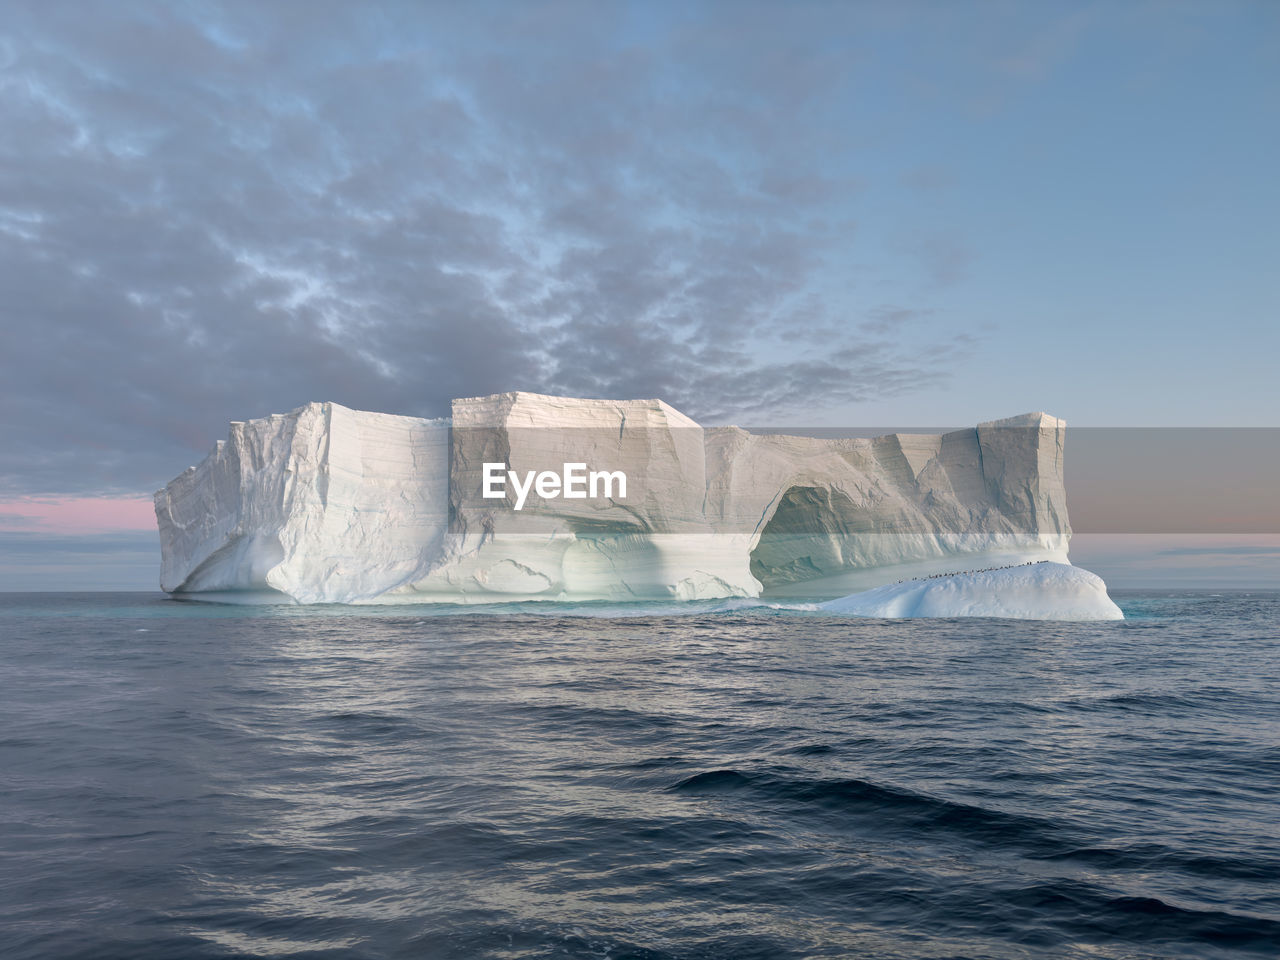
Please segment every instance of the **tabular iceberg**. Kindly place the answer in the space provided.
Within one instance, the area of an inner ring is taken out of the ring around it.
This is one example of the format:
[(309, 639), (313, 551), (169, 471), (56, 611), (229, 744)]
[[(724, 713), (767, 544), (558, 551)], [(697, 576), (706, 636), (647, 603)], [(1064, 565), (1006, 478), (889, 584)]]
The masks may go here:
[[(895, 434), (872, 438), (833, 439), (755, 434), (736, 427), (704, 428), (660, 400), (610, 401), (552, 397), (520, 392), (454, 400), (450, 418), (433, 420), (356, 411), (331, 403), (312, 403), (284, 415), (232, 423), (229, 438), (155, 495), (162, 550), (162, 590), (229, 600), (265, 596), (302, 602), (493, 602), (497, 600), (698, 599), (771, 596), (825, 598), (921, 575), (1044, 560), (1066, 563), (1070, 533), (1062, 477), (1065, 424), (1045, 414), (1031, 414), (939, 435)], [(589, 470), (625, 482), (588, 493), (569, 482)]]

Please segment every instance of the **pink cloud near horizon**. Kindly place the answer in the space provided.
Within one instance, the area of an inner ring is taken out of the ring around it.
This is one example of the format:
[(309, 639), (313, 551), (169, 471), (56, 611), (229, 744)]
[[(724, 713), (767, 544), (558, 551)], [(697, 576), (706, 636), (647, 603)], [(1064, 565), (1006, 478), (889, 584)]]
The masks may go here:
[(65, 497), (21, 497), (0, 502), (0, 529), (8, 530), (63, 534), (99, 533), (134, 530), (156, 530), (153, 502), (150, 498), (124, 497), (79, 498)]

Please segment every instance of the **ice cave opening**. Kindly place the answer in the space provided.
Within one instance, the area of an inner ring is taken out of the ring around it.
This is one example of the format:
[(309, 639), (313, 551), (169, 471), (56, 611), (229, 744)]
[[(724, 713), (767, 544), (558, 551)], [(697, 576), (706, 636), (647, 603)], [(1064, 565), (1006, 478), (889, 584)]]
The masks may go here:
[(825, 486), (797, 486), (787, 489), (778, 501), (775, 511), (762, 530), (759, 540), (750, 555), (750, 571), (765, 588), (830, 576), (846, 570), (845, 548), (850, 535), (869, 532), (873, 529), (870, 516), (860, 523), (860, 515), (865, 513), (844, 492)]

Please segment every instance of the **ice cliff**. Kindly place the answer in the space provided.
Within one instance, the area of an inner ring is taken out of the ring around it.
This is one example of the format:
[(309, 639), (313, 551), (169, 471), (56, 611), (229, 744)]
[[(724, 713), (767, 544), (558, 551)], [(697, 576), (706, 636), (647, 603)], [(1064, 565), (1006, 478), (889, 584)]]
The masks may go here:
[(449, 422), (353, 411), (333, 403), (313, 403), (286, 414), (231, 424), (229, 436), (198, 466), (189, 468), (154, 496), (162, 551), (161, 588), (171, 593), (272, 592), (303, 602), (343, 602), (371, 598), (416, 579), (442, 550), (449, 519)]
[[(860, 440), (754, 434), (735, 427), (704, 428), (660, 400), (604, 401), (510, 393), (453, 401), (450, 419), (431, 420), (354, 411), (333, 403), (312, 403), (286, 414), (231, 424), (230, 437), (155, 495), (162, 550), (161, 588), (175, 594), (266, 596), (303, 602), (489, 602), (505, 599), (564, 600), (781, 596), (830, 597), (911, 577), (1038, 560), (1066, 562), (1069, 531), (1063, 484), (1064, 422), (1040, 412), (939, 435), (897, 434)], [(576, 463), (626, 475), (627, 493), (575, 498), (531, 495), (518, 511), (511, 493), (504, 500), (484, 496), (484, 465), (496, 461), (520, 476)]]

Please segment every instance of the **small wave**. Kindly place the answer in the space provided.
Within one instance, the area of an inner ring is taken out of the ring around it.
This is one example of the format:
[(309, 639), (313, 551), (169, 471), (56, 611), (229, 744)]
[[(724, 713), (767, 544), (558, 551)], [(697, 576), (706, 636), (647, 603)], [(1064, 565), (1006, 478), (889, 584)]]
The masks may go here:
[(685, 758), (674, 756), (660, 756), (647, 758), (633, 762), (616, 765), (615, 769), (638, 770), (659, 769), (667, 767), (687, 765), (690, 761)]
[(1280, 860), (1255, 855), (1247, 859), (1236, 859), (1210, 854), (1185, 854), (1159, 844), (1136, 844), (1122, 847), (1083, 847), (1047, 854), (1040, 858), (1049, 861), (1071, 861), (1085, 864), (1102, 870), (1170, 874), (1180, 872), (1215, 879), (1227, 879), (1247, 881), (1264, 881), (1280, 876)]
[(1056, 881), (1034, 884), (1008, 894), (1007, 898), (1014, 904), (1044, 913), (1055, 925), (1077, 934), (1106, 937), (1122, 943), (1138, 944), (1195, 943), (1262, 951), (1268, 956), (1274, 956), (1275, 945), (1280, 942), (1280, 921), (1224, 910), (1183, 907), (1155, 896), (1115, 895), (1096, 884), (1067, 880)]
[(959, 835), (973, 842), (1016, 845), (1025, 852), (1045, 855), (1062, 850), (1069, 839), (1063, 833), (1063, 826), (1053, 821), (854, 778), (837, 779), (807, 778), (770, 773), (746, 773), (728, 768), (701, 772), (680, 780), (668, 789), (677, 793), (737, 793), (750, 791), (755, 799), (855, 818), (873, 816), (878, 830), (896, 829), (917, 832), (942, 832)]
[(684, 779), (673, 785), (670, 789), (677, 792), (700, 791), (722, 791), (746, 788), (752, 786), (752, 779), (732, 769), (722, 769), (702, 772)]
[(1215, 686), (1204, 686), (1196, 688), (1165, 691), (1126, 691), (1098, 697), (1077, 699), (1064, 702), (1067, 707), (1082, 710), (1111, 710), (1163, 717), (1193, 711), (1218, 711), (1225, 712), (1254, 711), (1257, 706), (1257, 697), (1245, 691), (1237, 691)]
[(786, 752), (800, 756), (818, 756), (832, 754), (836, 752), (836, 748), (828, 744), (808, 744), (792, 748)]
[(315, 716), (308, 719), (310, 723), (325, 727), (345, 738), (369, 736), (383, 738), (395, 735), (402, 736), (417, 736), (423, 733), (416, 721), (395, 715), (377, 712), (345, 711)]

